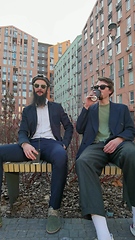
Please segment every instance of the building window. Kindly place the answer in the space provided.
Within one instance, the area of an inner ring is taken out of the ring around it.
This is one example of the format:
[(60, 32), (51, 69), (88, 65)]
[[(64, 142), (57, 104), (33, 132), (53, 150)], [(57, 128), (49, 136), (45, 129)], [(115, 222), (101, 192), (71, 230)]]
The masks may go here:
[(118, 103), (122, 103), (122, 94), (121, 94), (117, 96)]
[(93, 56), (93, 51), (91, 49), (90, 54), (90, 60), (92, 60)]
[(58, 54), (62, 54), (62, 46), (61, 43), (58, 47)]
[(129, 34), (127, 38), (128, 44), (129, 47), (132, 46), (132, 38), (131, 33), (130, 36)]
[(128, 59), (128, 64), (132, 64), (133, 57), (131, 52), (130, 54), (129, 52)]
[(131, 26), (131, 16), (129, 16), (126, 21), (127, 21), (127, 28), (130, 28)]
[(130, 92), (129, 93), (129, 98), (130, 104), (134, 104), (134, 92), (132, 91)]
[(119, 54), (121, 53), (121, 42), (117, 44), (116, 47), (116, 53)]
[(119, 71), (123, 70), (124, 68), (124, 58), (120, 58), (122, 59), (119, 59)]
[(90, 26), (90, 34), (94, 33), (93, 32), (93, 26), (94, 25)]
[(90, 64), (90, 72), (94, 71), (93, 70), (93, 64)]
[(104, 40), (102, 40), (101, 43), (101, 50), (105, 49), (104, 48)]
[(117, 29), (117, 34), (116, 38), (120, 37), (120, 26), (118, 26)]
[(104, 34), (104, 26), (102, 26), (101, 29), (101, 36), (105, 35)]
[(111, 38), (109, 34), (108, 37), (108, 46), (111, 42)]
[(94, 76), (91, 76), (91, 86), (94, 85)]
[(104, 14), (102, 13), (100, 17), (101, 22), (105, 21), (104, 20)]
[(108, 60), (112, 59), (112, 50), (111, 48), (108, 52)]
[(113, 64), (110, 64), (110, 75), (113, 75), (114, 71), (114, 69)]
[(105, 76), (105, 69), (102, 69), (101, 72), (101, 76)]
[(104, 53), (101, 57), (101, 62), (103, 66), (105, 62), (105, 56)]
[(99, 25), (99, 19), (97, 17), (96, 22), (96, 27), (100, 26)]
[(88, 35), (87, 34), (87, 24), (84, 30), (84, 40), (87, 40)]
[(5, 64), (7, 64), (7, 60), (5, 59), (3, 59), (3, 64), (7, 65)]
[(98, 13), (98, 2), (96, 5), (96, 13)]
[(133, 71), (130, 71), (129, 74), (129, 85), (133, 84), (134, 83), (133, 76)]
[(117, 20), (119, 21), (122, 17), (122, 8), (120, 8), (117, 13)]
[(84, 71), (84, 76), (88, 75), (87, 74), (87, 68), (85, 68)]
[(90, 21), (94, 20), (93, 19), (93, 12), (90, 17)]
[(94, 38), (92, 36), (91, 41), (91, 45), (94, 45)]
[(24, 107), (26, 104), (26, 99), (22, 99), (22, 103)]
[(122, 88), (123, 88), (125, 84), (124, 81), (124, 76), (123, 75), (119, 77), (119, 87)]
[(96, 39), (99, 40), (99, 30), (96, 34)]
[(108, 13), (111, 13), (112, 11), (112, 1), (108, 6)]
[(130, 0), (126, 0), (126, 11), (130, 10)]
[(100, 0), (100, 6), (103, 7), (104, 5), (104, 4), (103, 0)]

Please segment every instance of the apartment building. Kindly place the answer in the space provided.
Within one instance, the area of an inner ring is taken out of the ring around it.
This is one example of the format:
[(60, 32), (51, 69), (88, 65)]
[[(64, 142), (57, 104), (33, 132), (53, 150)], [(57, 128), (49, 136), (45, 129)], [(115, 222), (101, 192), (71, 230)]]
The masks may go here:
[[(135, 10), (135, 0), (98, 0), (95, 5), (82, 31), (82, 99), (86, 96), (89, 91), (92, 84), (96, 82), (98, 76), (106, 76), (111, 78), (115, 82), (116, 94), (116, 102), (123, 103), (128, 105), (131, 112), (135, 110), (135, 86), (134, 82), (135, 72)], [(110, 32), (109, 27), (111, 23), (117, 28), (113, 28)]]
[(48, 48), (53, 45), (51, 44), (50, 44), (38, 42), (38, 74), (43, 74), (47, 76), (48, 72)]
[[(53, 71), (55, 63), (58, 61), (70, 44), (69, 40), (61, 43), (57, 43), (57, 44), (53, 46), (50, 44), (38, 42), (38, 39), (19, 29), (14, 26), (1, 26), (0, 29), (0, 99), (2, 99), (7, 89), (14, 94), (15, 100), (15, 111), (17, 114), (22, 112), (22, 109), (31, 102), (32, 91), (32, 87), (31, 83), (32, 77), (36, 75), (37, 73), (46, 75), (52, 83), (51, 88), (51, 100), (53, 100)], [(2, 106), (0, 101), (0, 112)], [(50, 91), (48, 95), (50, 101)]]
[(37, 70), (38, 64), (37, 65), (38, 53), (38, 39), (37, 39), (30, 35), (13, 26), (4, 26), (0, 28), (0, 100), (5, 93), (8, 88), (11, 93), (13, 92), (14, 94), (16, 105), (16, 113), (22, 112), (23, 107), (29, 103), (31, 99), (32, 86), (31, 83), (32, 77), (37, 74)]
[(71, 118), (71, 119), (75, 121), (76, 120), (80, 110), (82, 108), (81, 87), (82, 78), (81, 73), (82, 69), (81, 68), (81, 63), (82, 55), (81, 51), (82, 45), (82, 36), (80, 35), (76, 37), (76, 38), (61, 57), (57, 63), (55, 64), (54, 71), (54, 100), (61, 103), (65, 110)]
[(50, 92), (50, 96), (51, 100), (54, 100), (54, 67), (57, 62), (61, 57), (70, 45), (70, 40), (69, 40), (62, 42), (52, 46), (48, 48), (48, 72), (47, 76), (51, 83)]

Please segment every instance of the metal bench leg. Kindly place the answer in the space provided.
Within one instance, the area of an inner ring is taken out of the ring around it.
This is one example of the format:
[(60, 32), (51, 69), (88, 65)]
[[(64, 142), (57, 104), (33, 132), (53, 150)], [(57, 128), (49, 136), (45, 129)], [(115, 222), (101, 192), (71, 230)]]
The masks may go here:
[(13, 204), (16, 200), (19, 195), (19, 172), (14, 172), (16, 173), (10, 172), (6, 172), (5, 174), (7, 185), (9, 198), (9, 202), (12, 207)]

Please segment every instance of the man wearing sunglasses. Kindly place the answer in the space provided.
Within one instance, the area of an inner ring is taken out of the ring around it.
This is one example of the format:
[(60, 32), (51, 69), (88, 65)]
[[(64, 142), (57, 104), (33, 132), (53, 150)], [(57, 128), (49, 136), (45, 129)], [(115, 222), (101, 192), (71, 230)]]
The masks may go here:
[[(73, 130), (73, 126), (64, 110), (60, 104), (53, 102), (48, 101), (47, 94), (50, 83), (46, 76), (42, 75), (37, 75), (32, 79), (33, 91), (33, 102), (28, 106), (24, 108), (22, 115), (22, 120), (20, 125), (19, 134), (19, 144), (12, 144), (0, 146), (0, 187), (2, 184), (3, 168), (3, 162), (19, 162), (31, 160), (34, 161), (38, 158), (52, 164), (51, 190), (51, 194), (49, 203), (48, 216), (46, 230), (49, 233), (55, 233), (61, 228), (61, 224), (59, 214), (59, 209), (61, 204), (63, 192), (65, 186), (67, 173), (67, 154), (66, 150), (70, 143), (72, 136)], [(61, 126), (63, 126), (64, 134), (61, 135)], [(2, 226), (2, 219), (0, 224)]]
[[(87, 96), (81, 113), (77, 120), (76, 128), (78, 133), (83, 135), (83, 139), (77, 154), (76, 161), (76, 169), (79, 181), (80, 195), (80, 204), (83, 216), (86, 218), (92, 219), (96, 230), (98, 240), (112, 240), (114, 239), (108, 228), (105, 216), (105, 211), (103, 202), (102, 191), (99, 177), (101, 174), (104, 167), (108, 162), (112, 162), (122, 169), (123, 175), (124, 188), (127, 194), (124, 197), (132, 211), (133, 215), (133, 223), (130, 227), (131, 232), (135, 237), (135, 144), (133, 143), (134, 137), (134, 124), (132, 120), (127, 105), (111, 102), (110, 99), (114, 91), (113, 81), (109, 78), (103, 77), (99, 77), (96, 85), (92, 87), (92, 92)], [(92, 101), (93, 91), (95, 90), (100, 90), (100, 95), (96, 103)]]

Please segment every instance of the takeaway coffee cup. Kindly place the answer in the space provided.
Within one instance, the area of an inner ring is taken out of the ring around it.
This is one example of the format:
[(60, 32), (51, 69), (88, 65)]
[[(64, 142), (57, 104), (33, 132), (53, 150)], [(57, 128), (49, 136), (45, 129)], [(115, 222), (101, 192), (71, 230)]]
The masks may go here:
[(38, 153), (38, 154), (33, 153), (36, 157), (35, 161), (34, 159), (33, 162), (34, 163), (39, 163), (40, 159), (40, 151), (38, 150), (37, 149)]
[(96, 102), (99, 98), (101, 94), (101, 91), (99, 89), (96, 89), (92, 90), (92, 91), (89, 96), (93, 102)]

